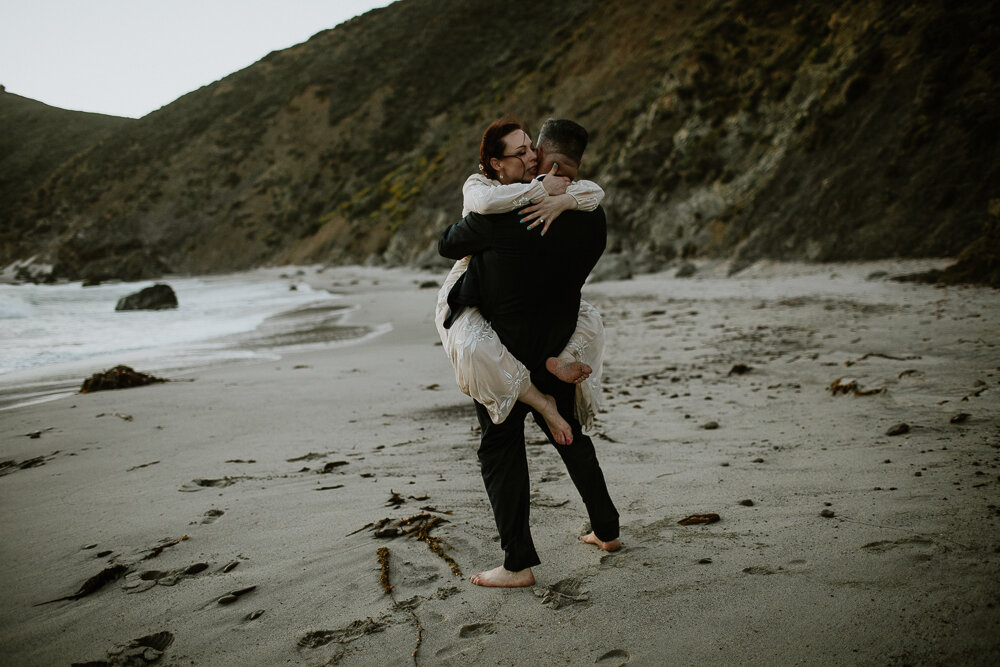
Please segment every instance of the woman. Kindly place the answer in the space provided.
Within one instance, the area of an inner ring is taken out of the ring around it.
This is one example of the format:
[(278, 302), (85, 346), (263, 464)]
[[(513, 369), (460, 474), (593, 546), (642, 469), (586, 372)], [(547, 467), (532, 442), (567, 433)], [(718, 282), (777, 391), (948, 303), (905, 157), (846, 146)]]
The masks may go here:
[[(471, 212), (486, 214), (507, 212), (521, 208), (528, 230), (543, 224), (542, 235), (563, 211), (572, 209), (595, 210), (605, 195), (600, 187), (589, 181), (572, 182), (557, 175), (557, 164), (548, 175), (535, 179), (537, 157), (533, 146), (521, 123), (508, 119), (501, 119), (491, 124), (484, 133), (480, 148), (480, 173), (470, 176), (463, 187), (464, 203), (463, 216)], [(552, 396), (541, 393), (531, 381), (529, 371), (508, 351), (477, 308), (465, 308), (448, 329), (444, 321), (449, 316), (448, 293), (467, 268), (470, 257), (456, 262), (439, 292), (435, 316), (435, 322), (444, 347), (455, 369), (456, 380), (461, 390), (486, 407), (494, 424), (503, 422), (516, 401), (524, 402), (542, 415), (557, 443), (572, 444), (572, 429), (559, 413)], [(598, 405), (604, 334), (600, 315), (592, 305), (581, 300), (577, 328), (561, 355), (546, 360), (546, 369), (561, 380), (577, 384), (576, 401), (577, 418), (585, 429), (591, 429)]]

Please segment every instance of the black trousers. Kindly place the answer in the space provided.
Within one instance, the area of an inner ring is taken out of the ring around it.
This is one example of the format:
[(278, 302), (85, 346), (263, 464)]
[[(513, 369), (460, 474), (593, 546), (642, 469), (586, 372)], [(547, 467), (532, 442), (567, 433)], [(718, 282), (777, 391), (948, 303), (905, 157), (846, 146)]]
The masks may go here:
[(555, 397), (560, 413), (573, 429), (573, 444), (557, 446), (542, 416), (519, 401), (503, 423), (494, 425), (483, 405), (476, 403), (477, 416), (482, 429), (481, 443), (478, 453), (483, 478), (505, 554), (504, 568), (511, 571), (517, 571), (540, 564), (531, 536), (529, 524), (530, 486), (524, 431), (524, 420), (530, 412), (560, 454), (572, 480), (585, 503), (594, 534), (603, 541), (611, 541), (619, 536), (619, 515), (610, 497), (591, 439), (583, 434), (573, 408), (575, 386), (553, 379), (553, 382), (536, 382), (541, 390)]

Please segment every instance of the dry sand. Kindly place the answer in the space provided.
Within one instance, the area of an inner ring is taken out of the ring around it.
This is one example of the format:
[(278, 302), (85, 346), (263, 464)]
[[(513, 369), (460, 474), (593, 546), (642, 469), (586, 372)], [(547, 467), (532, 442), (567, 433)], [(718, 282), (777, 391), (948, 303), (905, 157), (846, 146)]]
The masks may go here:
[[(622, 551), (610, 555), (578, 542), (586, 514), (553, 448), (529, 425), (534, 537), (543, 561), (533, 590), (486, 590), (467, 583), (468, 575), (499, 563), (501, 556), (476, 460), (477, 433), (471, 404), (458, 391), (431, 324), (434, 291), (418, 285), (441, 274), (359, 268), (310, 272), (309, 282), (349, 294), (351, 324), (392, 324), (392, 332), (355, 346), (287, 355), (282, 360), (199, 370), (168, 384), (77, 396), (0, 413), (0, 461), (15, 461), (0, 475), (0, 664), (45, 666), (106, 659), (111, 664), (228, 665), (412, 664), (462, 664), (998, 664), (1000, 657), (1000, 292), (865, 280), (872, 271), (914, 271), (922, 263), (888, 263), (826, 266), (756, 265), (732, 280), (712, 276), (724, 267), (704, 267), (698, 277), (679, 281), (663, 274), (588, 286), (585, 295), (603, 311), (608, 329), (605, 405), (596, 446), (622, 518)], [(425, 513), (446, 520), (417, 538), (376, 538), (369, 524)], [(852, 378), (875, 395), (833, 395), (828, 387), (836, 378)], [(41, 604), (73, 594), (102, 570), (110, 581), (86, 596)], [(678, 525), (686, 515), (712, 512), (722, 519), (709, 525)], [(389, 595), (380, 584), (379, 547), (387, 547)], [(461, 577), (430, 546), (454, 558)], [(897, 423), (909, 424), (906, 434), (885, 435)]]

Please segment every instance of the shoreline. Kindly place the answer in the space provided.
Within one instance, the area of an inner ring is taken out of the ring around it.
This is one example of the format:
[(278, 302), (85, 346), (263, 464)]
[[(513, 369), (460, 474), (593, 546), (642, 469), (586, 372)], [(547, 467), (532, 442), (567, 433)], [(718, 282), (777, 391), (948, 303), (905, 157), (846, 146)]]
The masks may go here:
[[(340, 282), (353, 325), (389, 322), (392, 330), (349, 348), (295, 351), (274, 360), (199, 369), (188, 382), (96, 393), (0, 412), (0, 462), (14, 460), (0, 474), (2, 586), (9, 598), (0, 616), (0, 641), (9, 659), (28, 666), (99, 659), (157, 633), (170, 633), (162, 664), (411, 664), (416, 649), (418, 664), (662, 664), (990, 664), (1000, 659), (1000, 403), (1000, 294), (987, 288), (948, 288), (864, 280), (870, 273), (905, 262), (812, 266), (768, 264), (726, 280), (707, 264), (693, 280), (659, 274), (587, 285), (584, 296), (601, 310), (608, 333), (603, 407), (594, 444), (622, 519), (622, 549), (610, 555), (576, 541), (587, 517), (555, 450), (527, 428), (533, 534), (542, 560), (533, 589), (487, 590), (468, 584), (468, 575), (495, 566), (502, 557), (477, 466), (475, 418), (439, 346), (431, 317), (436, 290), (418, 287), (447, 273), (361, 268), (309, 276), (328, 288)], [(423, 515), (441, 519), (434, 529), (462, 576), (424, 542), (399, 536), (379, 538), (365, 525)], [(118, 564), (127, 572), (87, 596), (35, 606), (74, 593), (87, 578)], [(866, 396), (833, 395), (828, 387), (838, 376), (882, 392)], [(716, 524), (682, 526), (685, 515), (719, 513)], [(389, 597), (379, 583), (381, 547), (387, 550)], [(886, 435), (899, 422), (909, 431)]]
[[(348, 323), (359, 305), (348, 306), (338, 301), (329, 302), (318, 300), (300, 305), (289, 304), (285, 310), (269, 315), (252, 330), (154, 348), (103, 353), (89, 357), (14, 370), (0, 375), (0, 411), (71, 396), (88, 376), (122, 364), (135, 367), (137, 371), (163, 375), (168, 378), (186, 375), (204, 368), (279, 359), (286, 353), (310, 349), (335, 348), (358, 343), (387, 332), (387, 324), (353, 325)], [(186, 280), (241, 283), (249, 285), (264, 282), (285, 283), (294, 288), (297, 284), (309, 284), (308, 278), (322, 275), (323, 269), (315, 267), (293, 267), (283, 270), (267, 269), (207, 276), (186, 276)], [(137, 290), (144, 282), (124, 283)], [(317, 290), (339, 297), (333, 292), (318, 286)], [(170, 285), (171, 277), (162, 281)]]

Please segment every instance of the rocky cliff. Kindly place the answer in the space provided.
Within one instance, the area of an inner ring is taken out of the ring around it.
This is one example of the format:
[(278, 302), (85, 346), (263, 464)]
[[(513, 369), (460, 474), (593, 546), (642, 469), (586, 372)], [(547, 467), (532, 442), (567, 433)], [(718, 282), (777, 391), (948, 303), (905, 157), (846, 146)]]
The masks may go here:
[(48, 243), (38, 243), (26, 234), (35, 227), (24, 223), (30, 221), (31, 211), (19, 209), (29, 193), (44, 198), (47, 194), (45, 183), (54, 170), (128, 123), (130, 119), (64, 110), (7, 92), (0, 85), (0, 193), (0, 247), (4, 248), (3, 256), (8, 259), (18, 256), (8, 254), (5, 244), (16, 240), (21, 249), (33, 255), (48, 248)]
[[(96, 279), (152, 277), (165, 272), (212, 272), (286, 262), (434, 263), (433, 241), (461, 210), (460, 184), (476, 167), (478, 138), (486, 124), (506, 111), (536, 127), (549, 116), (572, 117), (593, 131), (582, 175), (606, 187), (612, 250), (624, 272), (656, 269), (682, 257), (726, 257), (737, 268), (759, 258), (826, 260), (955, 255), (990, 232), (989, 201), (1000, 196), (1000, 88), (1000, 5), (991, 2), (789, 1), (644, 2), (579, 0), (572, 3), (496, 3), (479, 0), (403, 0), (338, 26), (192, 93), (139, 120), (103, 125), (86, 147), (55, 151), (68, 140), (21, 125), (10, 140), (23, 155), (30, 145), (59, 158), (13, 176), (2, 161), (0, 263), (36, 256), (53, 265), (53, 276)], [(0, 115), (13, 96), (0, 93)]]

